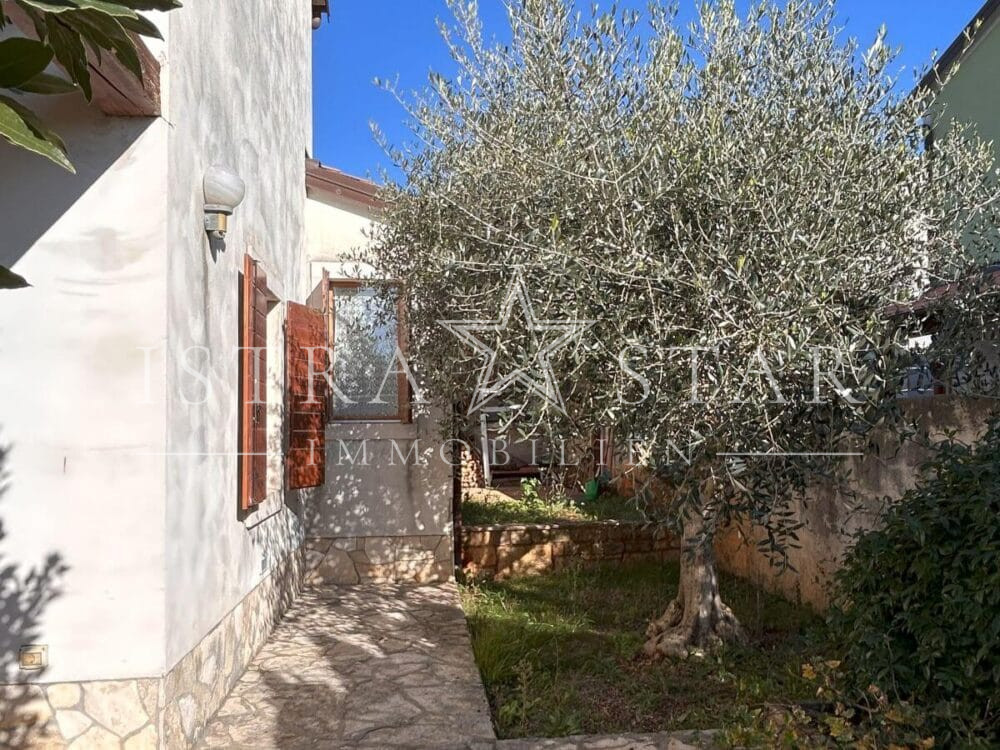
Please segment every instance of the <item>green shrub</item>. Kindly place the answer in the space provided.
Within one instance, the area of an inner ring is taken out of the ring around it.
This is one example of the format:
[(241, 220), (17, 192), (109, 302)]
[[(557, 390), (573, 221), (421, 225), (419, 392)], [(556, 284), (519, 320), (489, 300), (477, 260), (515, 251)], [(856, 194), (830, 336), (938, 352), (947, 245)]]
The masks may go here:
[(883, 526), (860, 536), (837, 576), (835, 602), (831, 612), (831, 629), (844, 651), (844, 667), (852, 686), (861, 692), (873, 684), (897, 700), (910, 701), (924, 711), (938, 738), (950, 746), (1000, 743), (1000, 423), (994, 418), (984, 438), (973, 449), (951, 441), (940, 444), (919, 485), (886, 510)]
[(522, 501), (528, 505), (536, 507), (543, 506), (545, 502), (541, 493), (541, 483), (539, 479), (535, 478), (522, 478), (520, 484)]

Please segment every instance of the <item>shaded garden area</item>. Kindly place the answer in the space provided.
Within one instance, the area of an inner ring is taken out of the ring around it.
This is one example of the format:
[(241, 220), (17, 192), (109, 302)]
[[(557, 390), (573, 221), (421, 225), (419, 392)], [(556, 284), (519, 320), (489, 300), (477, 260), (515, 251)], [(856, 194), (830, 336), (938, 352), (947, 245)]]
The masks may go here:
[(476, 658), (485, 683), (499, 737), (556, 736), (580, 733), (647, 732), (681, 729), (711, 729), (742, 718), (748, 709), (765, 703), (807, 701), (815, 697), (815, 685), (802, 677), (802, 664), (826, 649), (824, 621), (815, 614), (733, 578), (722, 579), (727, 598), (748, 631), (749, 641), (745, 646), (730, 646), (704, 660), (650, 662), (640, 656), (645, 625), (662, 609), (678, 582), (677, 563), (641, 563), (622, 567), (603, 566), (586, 570), (571, 569), (545, 576), (468, 584), (462, 591)]
[(746, 638), (687, 659), (646, 657), (643, 630), (678, 586), (680, 564), (672, 561), (572, 566), (546, 575), (466, 583), (462, 592), (475, 654), (500, 738), (717, 729), (717, 744), (724, 747), (987, 748), (1000, 744), (1000, 523), (1000, 422), (995, 418), (974, 448), (951, 440), (940, 443), (916, 487), (886, 509), (876, 528), (861, 533), (835, 578), (832, 608), (823, 616), (733, 577), (720, 575), (719, 585)]

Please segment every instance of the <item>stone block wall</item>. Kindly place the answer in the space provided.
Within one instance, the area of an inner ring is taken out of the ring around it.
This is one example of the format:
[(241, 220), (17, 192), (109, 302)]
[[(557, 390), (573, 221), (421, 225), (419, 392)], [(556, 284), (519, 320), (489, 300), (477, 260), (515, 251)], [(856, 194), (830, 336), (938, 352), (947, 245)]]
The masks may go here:
[(485, 487), (484, 472), (482, 462), (480, 458), (466, 447), (462, 447), (460, 458), (460, 474), (461, 486), (463, 490), (481, 488)]
[(306, 540), (306, 572), (305, 581), (307, 585), (342, 584), (357, 584), (363, 582), (425, 583), (452, 580), (454, 571), (454, 553), (451, 535), (432, 535), (378, 536), (361, 537), (311, 538)]
[[(879, 454), (848, 459), (852, 484), (845, 491), (829, 485), (811, 486), (804, 497), (793, 505), (794, 519), (804, 524), (797, 532), (797, 546), (788, 550), (788, 558), (794, 569), (780, 569), (774, 566), (757, 544), (766, 540), (766, 533), (744, 521), (734, 522), (717, 534), (715, 547), (719, 568), (794, 601), (806, 604), (820, 611), (828, 609), (833, 579), (858, 532), (874, 528), (887, 502), (894, 502), (916, 483), (929, 452), (918, 444), (910, 443), (900, 447), (885, 437), (875, 437), (883, 442)], [(973, 444), (983, 431), (984, 417), (993, 406), (987, 402), (943, 396), (913, 399), (904, 406), (908, 417), (916, 421), (931, 441), (942, 440), (949, 431), (966, 444)]]
[(300, 590), (305, 566), (301, 548), (287, 557), (207, 634), (205, 638), (166, 674), (160, 677), (84, 682), (0, 686), (0, 748), (33, 748), (81, 750), (96, 748), (115, 750), (185, 750), (195, 745), (205, 727)]
[(515, 575), (535, 574), (562, 569), (572, 564), (619, 563), (641, 560), (659, 560), (676, 559), (679, 554), (678, 540), (664, 529), (634, 522), (605, 521), (599, 522), (481, 526), (462, 527), (462, 565), (468, 575), (503, 579)]

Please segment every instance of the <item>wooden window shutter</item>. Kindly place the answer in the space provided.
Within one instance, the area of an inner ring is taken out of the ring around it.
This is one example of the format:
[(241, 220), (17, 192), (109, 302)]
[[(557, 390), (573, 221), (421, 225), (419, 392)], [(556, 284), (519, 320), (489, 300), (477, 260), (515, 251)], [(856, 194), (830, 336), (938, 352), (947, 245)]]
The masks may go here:
[[(323, 311), (289, 301), (286, 320), (286, 335), (288, 378), (288, 404), (291, 425), (289, 447), (286, 463), (290, 489), (298, 489), (320, 486), (325, 482), (325, 430), (329, 386), (323, 374), (329, 366), (326, 320)], [(310, 374), (309, 351), (313, 351), (312, 374)]]
[[(311, 308), (322, 313), (325, 331), (325, 341), (323, 345), (328, 348), (327, 357), (332, 356), (334, 336), (334, 318), (333, 289), (328, 271), (323, 269), (321, 281), (306, 300), (306, 305)], [(333, 402), (332, 393), (328, 383), (324, 382), (326, 393), (324, 415), (325, 421), (329, 421), (332, 417)], [(329, 360), (326, 364), (331, 364)]]
[[(240, 299), (241, 324), (240, 329), (240, 412), (239, 435), (240, 457), (239, 464), (239, 490), (240, 508), (245, 512), (265, 500), (267, 488), (267, 329), (266, 325), (268, 297), (266, 276), (260, 264), (245, 254)], [(260, 348), (258, 353), (253, 348)]]

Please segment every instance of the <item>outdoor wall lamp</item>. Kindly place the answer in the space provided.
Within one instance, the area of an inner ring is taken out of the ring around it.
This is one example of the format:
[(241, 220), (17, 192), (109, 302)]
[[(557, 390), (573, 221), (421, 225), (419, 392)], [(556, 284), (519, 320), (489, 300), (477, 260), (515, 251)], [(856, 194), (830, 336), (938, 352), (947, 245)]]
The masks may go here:
[(225, 238), (228, 227), (228, 218), (243, 200), (245, 193), (245, 185), (241, 177), (224, 166), (211, 166), (204, 176), (203, 186), (205, 206), (205, 228), (211, 238), (221, 240)]

